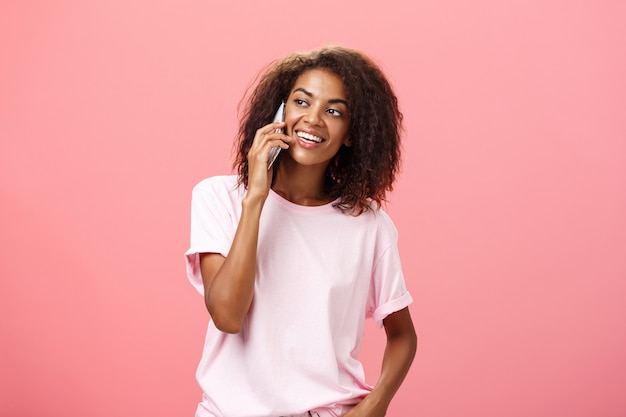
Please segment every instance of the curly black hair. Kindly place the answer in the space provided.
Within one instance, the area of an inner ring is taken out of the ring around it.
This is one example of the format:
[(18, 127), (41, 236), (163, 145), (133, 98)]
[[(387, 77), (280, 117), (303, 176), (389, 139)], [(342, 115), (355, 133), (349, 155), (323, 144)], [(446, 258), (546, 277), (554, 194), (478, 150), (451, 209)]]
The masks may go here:
[(356, 50), (338, 46), (327, 46), (313, 51), (295, 53), (273, 63), (260, 74), (256, 87), (244, 96), (241, 103), (246, 103), (242, 114), (236, 144), (236, 154), (234, 168), (238, 173), (238, 181), (246, 187), (248, 183), (248, 164), (247, 155), (252, 145), (257, 129), (271, 122), (276, 109), (282, 101), (288, 97), (298, 77), (308, 70), (315, 69), (328, 70), (341, 78), (345, 88), (350, 113), (349, 130), (352, 146), (343, 146), (330, 162), (326, 171), (325, 191), (329, 197), (339, 201), (334, 204), (343, 211), (358, 215), (370, 209), (372, 201), (379, 207), (386, 198), (386, 192), (393, 190), (393, 183), (400, 168), (402, 122), (403, 116), (398, 107), (398, 101), (390, 84), (379, 67), (368, 57)]

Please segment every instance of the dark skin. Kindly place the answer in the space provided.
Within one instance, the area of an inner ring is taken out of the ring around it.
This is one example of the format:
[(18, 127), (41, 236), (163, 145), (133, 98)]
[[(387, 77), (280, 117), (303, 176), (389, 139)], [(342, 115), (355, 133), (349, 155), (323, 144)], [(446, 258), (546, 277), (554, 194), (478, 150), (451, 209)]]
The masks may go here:
[[(275, 122), (258, 129), (248, 155), (249, 167), (248, 191), (242, 203), (242, 213), (228, 257), (213, 253), (201, 254), (200, 262), (205, 292), (205, 303), (215, 325), (223, 332), (238, 333), (251, 306), (254, 292), (256, 258), (260, 216), (270, 188), (292, 203), (307, 206), (323, 205), (332, 200), (323, 192), (324, 175), (329, 162), (341, 146), (351, 146), (348, 129), (350, 116), (342, 80), (326, 70), (314, 69), (302, 74), (296, 81), (287, 101), (285, 122)], [(405, 377), (415, 355), (417, 340), (408, 307), (387, 316), (383, 322), (387, 338), (380, 378), (371, 393), (344, 416), (346, 417), (384, 417), (391, 401)], [(274, 145), (283, 148), (276, 174), (267, 169), (269, 153)], [(285, 133), (276, 133), (276, 129), (284, 129)]]

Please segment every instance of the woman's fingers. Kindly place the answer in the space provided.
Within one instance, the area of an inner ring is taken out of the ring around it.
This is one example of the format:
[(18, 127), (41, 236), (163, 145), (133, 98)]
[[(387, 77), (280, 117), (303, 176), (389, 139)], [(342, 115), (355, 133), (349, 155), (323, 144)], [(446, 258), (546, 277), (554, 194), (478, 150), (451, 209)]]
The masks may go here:
[(251, 147), (248, 153), (248, 186), (249, 192), (253, 189), (265, 194), (267, 194), (271, 185), (272, 171), (268, 169), (268, 165), (271, 149), (275, 147), (279, 147), (283, 149), (288, 149), (291, 138), (281, 132), (284, 127), (284, 122), (273, 122), (257, 130)]
[(252, 146), (248, 154), (248, 160), (250, 164), (265, 162), (266, 166), (269, 159), (270, 150), (274, 147), (279, 147), (283, 149), (288, 149), (289, 147), (288, 143), (292, 139), (281, 132), (285, 122), (273, 122), (257, 130)]

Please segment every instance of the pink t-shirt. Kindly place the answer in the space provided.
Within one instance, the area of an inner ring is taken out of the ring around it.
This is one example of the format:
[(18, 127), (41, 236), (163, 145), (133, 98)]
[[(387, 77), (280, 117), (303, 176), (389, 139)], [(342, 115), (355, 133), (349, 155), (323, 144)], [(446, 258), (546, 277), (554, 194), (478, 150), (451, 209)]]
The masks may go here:
[[(397, 248), (397, 231), (387, 214), (381, 210), (370, 211), (358, 216), (345, 215), (331, 204), (319, 206), (299, 206), (270, 191), (261, 215), (258, 245), (255, 290), (253, 302), (240, 334), (227, 334), (221, 332), (209, 321), (202, 358), (197, 371), (197, 379), (203, 391), (203, 398), (197, 409), (196, 417), (260, 417), (290, 415), (316, 409), (337, 409), (357, 403), (372, 390), (366, 383), (362, 366), (357, 358), (360, 353), (366, 317), (372, 317), (379, 327), (387, 315), (407, 306), (413, 301), (406, 289)], [(236, 176), (219, 176), (203, 180), (193, 189), (191, 219), (191, 244), (186, 256), (188, 278), (199, 292), (203, 293), (198, 253), (213, 252), (227, 256), (241, 215), (241, 202), (246, 190), (236, 186)]]

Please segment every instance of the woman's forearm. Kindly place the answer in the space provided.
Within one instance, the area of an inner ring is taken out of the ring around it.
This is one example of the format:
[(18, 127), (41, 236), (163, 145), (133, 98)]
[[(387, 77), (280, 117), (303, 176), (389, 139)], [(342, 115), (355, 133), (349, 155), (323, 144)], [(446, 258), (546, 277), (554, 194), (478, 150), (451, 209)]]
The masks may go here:
[(380, 377), (375, 387), (364, 401), (372, 411), (369, 415), (384, 415), (390, 403), (406, 376), (414, 358), (417, 346), (417, 338), (409, 312), (408, 307), (388, 316), (384, 321), (385, 330), (387, 335), (387, 342), (383, 358)]

